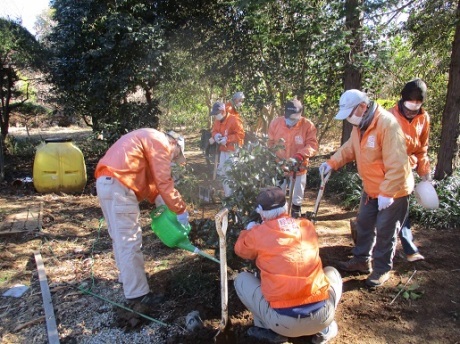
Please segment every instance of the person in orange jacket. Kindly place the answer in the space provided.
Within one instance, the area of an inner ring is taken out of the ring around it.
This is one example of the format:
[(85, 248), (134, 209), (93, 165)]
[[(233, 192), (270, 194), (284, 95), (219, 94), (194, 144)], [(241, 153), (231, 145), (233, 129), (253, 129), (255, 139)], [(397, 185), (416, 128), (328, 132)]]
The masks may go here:
[[(237, 93), (233, 94), (232, 99), (225, 104), (226, 112), (227, 114), (232, 115), (240, 121), (242, 125), (244, 129), (244, 123), (242, 118), (239, 112), (239, 107), (240, 109), (245, 98), (243, 92), (235, 92)], [(244, 143), (244, 136), (238, 143), (239, 146), (242, 147)]]
[[(244, 141), (245, 133), (241, 121), (234, 116), (227, 114), (225, 104), (221, 102), (215, 102), (209, 115), (215, 118), (214, 121), (211, 134), (212, 136), (211, 141), (212, 139), (211, 145), (215, 142), (219, 145), (220, 157), (218, 170), (220, 176), (224, 177), (230, 167), (229, 164), (235, 151), (239, 147), (239, 143)], [(225, 198), (231, 196), (232, 190), (225, 181), (223, 184)]]
[[(430, 128), (430, 118), (428, 114), (422, 106), (423, 102), (425, 101), (427, 88), (425, 83), (420, 79), (415, 79), (408, 82), (401, 91), (401, 99), (394, 107), (389, 110), (397, 119), (405, 135), (406, 141), (407, 151), (411, 164), (412, 169), (416, 169), (417, 173), (423, 181), (431, 181), (431, 169), (428, 154), (428, 148)], [(408, 261), (413, 262), (425, 259), (413, 242), (413, 236), (411, 231), (409, 218), (407, 218), (399, 233), (402, 247)]]
[(119, 280), (123, 285), (124, 294), (128, 302), (149, 305), (153, 305), (161, 301), (161, 296), (153, 294), (150, 290), (145, 272), (143, 255), (141, 250), (142, 242), (142, 230), (140, 222), (140, 214), (139, 201), (146, 200), (160, 204), (165, 204), (169, 209), (177, 214), (177, 220), (184, 225), (189, 225), (189, 217), (185, 203), (180, 194), (175, 188), (171, 172), (171, 162), (184, 163), (184, 138), (172, 131), (165, 133), (149, 128), (143, 128), (125, 134), (112, 145), (98, 163), (95, 172), (97, 194), (113, 245), (114, 258), (119, 272)]
[(348, 261), (337, 263), (340, 270), (370, 273), (372, 263), (372, 272), (366, 279), (366, 285), (372, 288), (381, 286), (390, 278), (398, 233), (408, 215), (409, 201), (409, 194), (413, 191), (414, 181), (406, 149), (405, 137), (395, 117), (375, 102), (370, 100), (366, 93), (353, 89), (344, 92), (340, 98), (339, 105), (340, 109), (335, 118), (339, 120), (346, 120), (354, 126), (350, 137), (332, 156), (328, 161), (321, 164), (319, 171), (324, 175), (332, 169), (336, 170), (350, 162), (356, 161), (358, 172), (363, 182), (363, 191), (356, 221), (357, 235), (356, 244), (353, 250), (353, 258)]
[(314, 335), (313, 343), (325, 343), (336, 336), (338, 332), (337, 324), (334, 319), (336, 309), (342, 294), (342, 280), (338, 271), (332, 267), (323, 268), (319, 253), (318, 236), (312, 223), (305, 218), (295, 219), (288, 216), (285, 193), (280, 187), (270, 187), (261, 191), (256, 199), (256, 211), (261, 215), (262, 224), (252, 222), (247, 225), (246, 230), (241, 231), (234, 247), (235, 253), (243, 259), (254, 260), (260, 272), (260, 279), (250, 272), (240, 272), (234, 282), (235, 289), (240, 300), (252, 312), (255, 326), (247, 330), (250, 336), (278, 343), (286, 341), (287, 337), (297, 337)]
[[(269, 126), (268, 135), (268, 147), (280, 147), (276, 152), (277, 157), (284, 160), (291, 158), (294, 163), (293, 169), (297, 171), (294, 186), (288, 186), (293, 188), (291, 215), (296, 218), (301, 216), (301, 206), (304, 198), (304, 194), (307, 180), (307, 169), (309, 158), (313, 157), (318, 151), (317, 131), (315, 125), (309, 120), (302, 116), (303, 107), (300, 101), (296, 100), (286, 102), (285, 107), (284, 116), (279, 117), (272, 120)], [(281, 187), (285, 190), (288, 183), (284, 182)]]

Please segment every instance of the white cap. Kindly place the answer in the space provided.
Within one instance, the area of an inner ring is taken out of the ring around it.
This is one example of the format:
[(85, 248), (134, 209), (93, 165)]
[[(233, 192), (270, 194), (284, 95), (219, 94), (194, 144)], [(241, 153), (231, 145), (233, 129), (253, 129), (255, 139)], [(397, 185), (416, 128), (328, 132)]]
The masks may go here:
[(233, 95), (232, 99), (234, 100), (241, 99), (243, 99), (244, 101), (245, 97), (243, 92), (237, 92)]
[(171, 130), (166, 133), (166, 135), (172, 138), (176, 141), (176, 143), (180, 148), (180, 155), (176, 158), (176, 162), (180, 164), (181, 164), (185, 163), (186, 159), (184, 154), (185, 150), (185, 141), (184, 137), (175, 132)]
[(340, 120), (344, 120), (350, 115), (352, 110), (358, 105), (363, 102), (367, 104), (369, 103), (369, 99), (366, 93), (360, 91), (355, 89), (351, 89), (344, 92), (340, 98), (339, 103), (339, 111), (335, 117), (335, 119)]

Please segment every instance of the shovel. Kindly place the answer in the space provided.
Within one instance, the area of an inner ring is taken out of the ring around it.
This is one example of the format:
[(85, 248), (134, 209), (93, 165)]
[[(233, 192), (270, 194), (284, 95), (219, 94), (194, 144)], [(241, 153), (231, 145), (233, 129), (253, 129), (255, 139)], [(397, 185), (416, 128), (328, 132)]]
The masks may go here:
[(227, 334), (225, 334), (226, 330), (231, 326), (230, 322), (228, 318), (228, 284), (227, 267), (226, 244), (226, 235), (228, 223), (228, 209), (223, 207), (215, 217), (216, 228), (219, 238), (220, 265), (221, 287), (221, 320), (219, 326), (219, 330), (213, 339), (218, 343), (223, 342), (227, 342)]
[(331, 174), (332, 170), (325, 174), (320, 173), (321, 179), (321, 183), (315, 205), (312, 213), (307, 213), (307, 218), (313, 222), (314, 223), (316, 223), (316, 218), (321, 200), (324, 192), (325, 186)]

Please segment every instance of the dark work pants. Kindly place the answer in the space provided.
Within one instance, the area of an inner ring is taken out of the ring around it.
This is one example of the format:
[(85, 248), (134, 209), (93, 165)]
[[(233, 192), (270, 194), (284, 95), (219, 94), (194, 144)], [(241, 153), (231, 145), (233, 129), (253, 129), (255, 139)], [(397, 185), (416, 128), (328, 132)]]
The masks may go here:
[(398, 234), (408, 215), (408, 209), (409, 205), (408, 196), (393, 199), (394, 203), (389, 207), (380, 211), (378, 209), (378, 202), (377, 198), (369, 198), (367, 194), (363, 191), (357, 218), (357, 238), (356, 245), (352, 251), (355, 258), (361, 261), (368, 261), (372, 258), (372, 267), (375, 272), (382, 273), (390, 271), (393, 266), (393, 260), (395, 253)]

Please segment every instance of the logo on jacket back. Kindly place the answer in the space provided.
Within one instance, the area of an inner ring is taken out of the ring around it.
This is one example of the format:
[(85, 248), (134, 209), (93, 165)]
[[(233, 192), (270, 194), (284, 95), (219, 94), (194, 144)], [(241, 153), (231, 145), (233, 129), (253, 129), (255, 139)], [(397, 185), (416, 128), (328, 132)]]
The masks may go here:
[(303, 144), (303, 140), (302, 136), (298, 135), (296, 135), (294, 139), (295, 139), (295, 143), (298, 144)]

